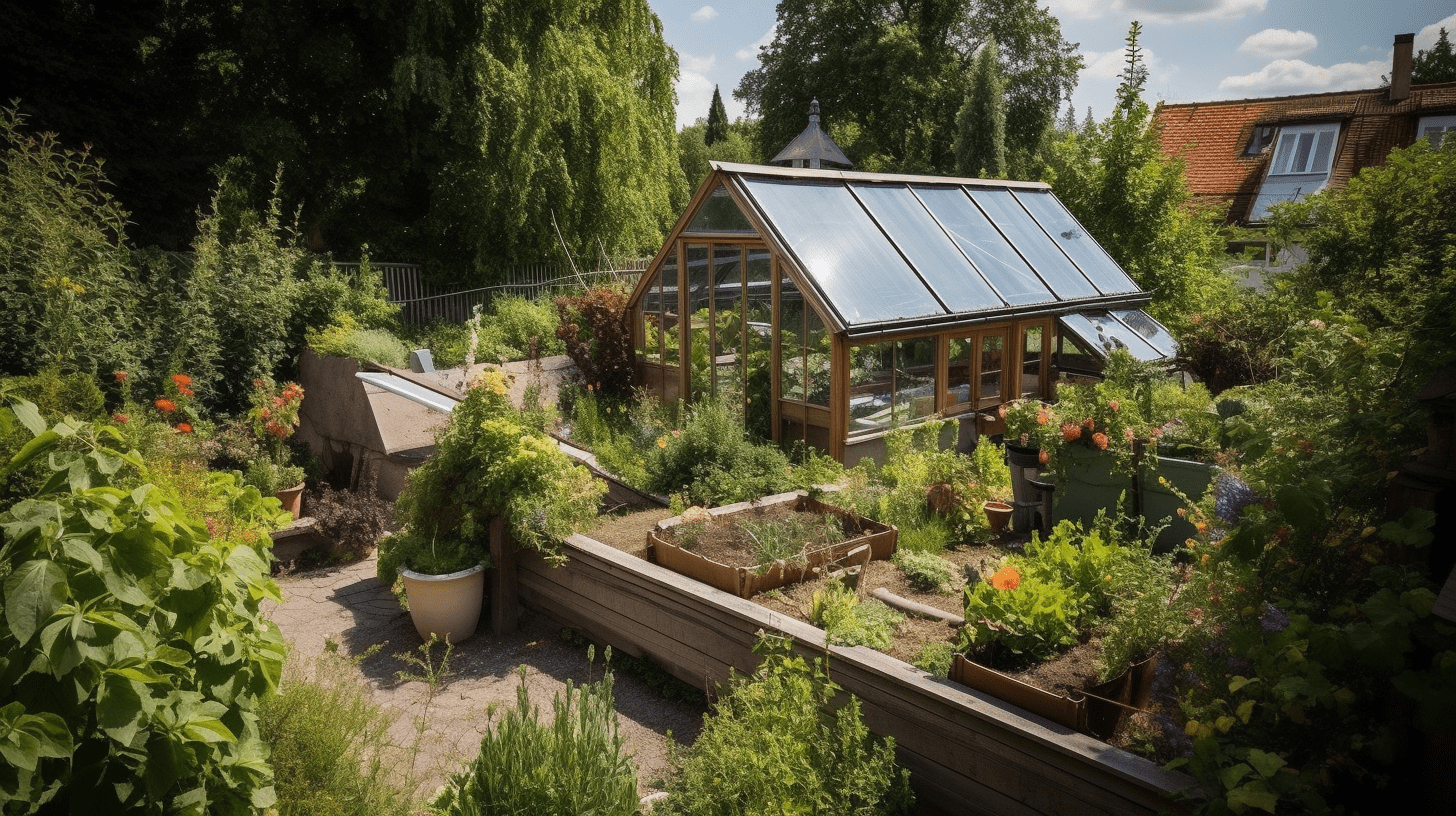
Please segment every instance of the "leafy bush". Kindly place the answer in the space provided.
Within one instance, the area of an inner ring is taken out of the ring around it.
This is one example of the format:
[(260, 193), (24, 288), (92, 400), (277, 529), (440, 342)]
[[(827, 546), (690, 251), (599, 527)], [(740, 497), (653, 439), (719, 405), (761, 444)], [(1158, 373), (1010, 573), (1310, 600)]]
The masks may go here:
[(287, 662), (280, 691), (265, 702), (260, 711), (259, 732), (270, 749), (280, 816), (310, 816), (317, 813), (333, 816), (407, 816), (413, 812), (411, 797), (393, 781), (391, 726), (394, 718), (371, 700), (372, 688), (358, 677), (354, 663), (331, 651), (307, 661), (292, 658)]
[(352, 315), (343, 313), (336, 316), (333, 322), (320, 330), (307, 332), (307, 343), (316, 353), (327, 356), (344, 357), (400, 368), (407, 366), (410, 348), (400, 339), (386, 329), (363, 329)]
[(956, 572), (951, 562), (932, 553), (897, 548), (892, 558), (893, 563), (917, 589), (949, 594), (953, 589)]
[(476, 814), (600, 814), (604, 816), (631, 816), (638, 812), (636, 775), (624, 750), (625, 739), (619, 734), (612, 692), (613, 678), (609, 668), (600, 682), (584, 684), (576, 694), (571, 681), (553, 698), (553, 717), (549, 725), (539, 722), (538, 710), (529, 701), (526, 668), (520, 667), (516, 706), (507, 710), (482, 739), (479, 756), (462, 772), (452, 776), (433, 804), (434, 812), (448, 816), (472, 816)]
[(935, 677), (947, 677), (953, 661), (954, 649), (953, 644), (947, 641), (937, 641), (924, 644), (912, 664)]
[[(263, 599), (281, 600), (268, 570), (264, 529), (277, 521), (276, 507), (226, 473), (190, 481), (211, 513), (204, 523), (171, 490), (144, 483), (130, 491), (115, 486), (146, 472), (140, 456), (112, 448), (122, 437), (112, 427), (63, 422), (47, 429), (31, 403), (16, 402), (12, 411), (0, 411), (0, 425), (19, 419), (37, 438), (9, 463), (12, 468), (50, 454), (54, 476), (34, 497), (17, 502), (0, 516), (5, 535), (3, 601), (5, 627), (0, 632), (0, 680), (10, 702), (0, 710), (8, 773), (0, 774), (0, 795), (9, 811), (165, 812), (252, 813), (275, 803), (273, 780), (257, 725), (257, 707), (277, 686), (285, 649), (277, 628), (259, 613)], [(80, 450), (61, 448), (62, 439), (74, 439)]]
[(554, 557), (557, 543), (594, 519), (605, 486), (560, 451), (554, 440), (510, 403), (503, 375), (491, 371), (481, 377), (453, 412), (449, 423), (437, 437), (435, 453), (410, 475), (396, 506), (397, 518), (408, 528), (380, 545), (379, 578), (392, 586), (399, 566), (410, 566), (407, 556), (441, 547), (470, 554), (469, 562), (454, 568), (458, 570), (485, 560), (489, 552), (490, 519), (501, 515), (517, 545)]
[(509, 361), (540, 357), (561, 354), (566, 350), (563, 340), (557, 336), (559, 315), (551, 300), (542, 298), (532, 300), (517, 296), (503, 296), (491, 302), (489, 315), (483, 320), (479, 338), (480, 350), (477, 357), (486, 360), (500, 359)]
[(833, 580), (825, 588), (814, 592), (810, 603), (809, 616), (811, 622), (825, 630), (827, 639), (830, 643), (847, 646), (862, 645), (885, 651), (891, 646), (894, 632), (905, 616), (877, 600), (861, 601), (856, 592)]
[(735, 406), (716, 402), (705, 402), (691, 407), (683, 429), (660, 436), (647, 455), (648, 490), (664, 494), (684, 494), (687, 503), (708, 506), (716, 506), (788, 491), (796, 486), (792, 476), (792, 464), (786, 455), (774, 447), (754, 444), (746, 437), (741, 416)]
[(1060, 583), (1029, 575), (1022, 576), (1016, 568), (1008, 564), (1002, 567), (990, 582), (974, 582), (965, 588), (966, 627), (962, 630), (961, 651), (978, 654), (982, 662), (1007, 668), (1018, 668), (1045, 659), (1078, 642), (1078, 602), (1072, 590)]
[(634, 379), (634, 356), (627, 310), (627, 293), (620, 289), (596, 287), (579, 296), (556, 298), (555, 303), (559, 318), (556, 335), (563, 343), (565, 352), (576, 365), (583, 385), (590, 386), (597, 394), (620, 400), (629, 399)]
[(852, 816), (905, 813), (914, 805), (907, 772), (895, 767), (893, 740), (876, 740), (862, 722), (858, 700), (851, 696), (844, 706), (833, 705), (839, 688), (831, 681), (822, 658), (812, 663), (792, 654), (786, 642), (765, 636), (754, 650), (764, 658), (750, 679), (735, 674), (714, 712), (705, 718), (702, 733), (685, 755), (674, 758), (677, 776), (669, 785), (669, 795), (653, 809), (669, 816), (740, 816), (784, 812), (845, 814)]
[(372, 467), (360, 481), (357, 490), (336, 490), (326, 484), (322, 485), (318, 494), (310, 499), (310, 515), (314, 518), (317, 531), (331, 542), (334, 547), (354, 557), (365, 557), (388, 530), (392, 513), (391, 504), (375, 495), (376, 480), (375, 471)]

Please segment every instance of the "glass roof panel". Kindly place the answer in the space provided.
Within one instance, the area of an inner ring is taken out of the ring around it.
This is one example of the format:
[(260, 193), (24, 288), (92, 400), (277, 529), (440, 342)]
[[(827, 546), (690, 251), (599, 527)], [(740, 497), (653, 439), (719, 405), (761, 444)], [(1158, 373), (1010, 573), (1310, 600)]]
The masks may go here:
[(1142, 310), (1133, 309), (1111, 311), (1112, 315), (1138, 334), (1167, 358), (1174, 358), (1178, 352), (1178, 344), (1167, 328)]
[(907, 187), (902, 185), (857, 184), (851, 186), (867, 209), (926, 282), (952, 312), (978, 311), (1002, 307), (1005, 303), (985, 281)]
[(1113, 294), (1139, 291), (1137, 286), (1127, 274), (1081, 226), (1060, 201), (1048, 191), (1022, 190), (1013, 193), (1053, 239), (1092, 282), (1102, 294)]
[(1059, 301), (1098, 295), (1097, 290), (1068, 259), (1051, 239), (1016, 201), (1009, 189), (967, 189), (970, 196), (1022, 254), (1051, 289)]
[(698, 211), (686, 229), (688, 233), (708, 233), (757, 234), (755, 230), (747, 218), (738, 207), (725, 187), (719, 183), (703, 202)]
[(964, 192), (957, 187), (916, 187), (914, 192), (1005, 301), (1012, 306), (1053, 301), (1052, 294), (1020, 256), (983, 215), (971, 205)]
[(1166, 355), (1143, 339), (1139, 334), (1105, 312), (1101, 313), (1080, 313), (1064, 315), (1059, 318), (1061, 324), (1082, 340), (1094, 351), (1104, 356), (1109, 356), (1113, 350), (1119, 347), (1125, 348), (1137, 360), (1148, 362), (1165, 359)]
[(744, 176), (742, 182), (795, 253), (807, 273), (848, 326), (907, 318), (944, 315), (945, 311), (888, 240), (843, 183), (807, 184), (801, 181), (786, 183)]

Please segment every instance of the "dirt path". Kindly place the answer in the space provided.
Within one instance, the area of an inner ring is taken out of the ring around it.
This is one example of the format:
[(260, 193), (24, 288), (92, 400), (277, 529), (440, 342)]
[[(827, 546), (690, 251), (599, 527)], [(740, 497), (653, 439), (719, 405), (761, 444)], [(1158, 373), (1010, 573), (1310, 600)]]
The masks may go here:
[[(427, 709), (418, 768), (424, 775), (421, 791), (431, 793), (475, 754), (488, 725), (487, 710), (499, 704), (514, 705), (519, 681), (517, 667), (525, 665), (530, 701), (549, 718), (554, 694), (564, 691), (567, 679), (579, 684), (602, 676), (600, 651), (595, 666), (588, 666), (585, 647), (568, 641), (560, 628), (539, 614), (525, 612), (518, 633), (499, 637), (490, 634), (486, 620), (475, 636), (455, 648), (446, 679)], [(392, 594), (375, 577), (376, 561), (373, 557), (354, 564), (278, 578), (285, 602), (266, 611), (291, 646), (290, 659), (308, 659), (336, 643), (339, 653), (357, 657), (378, 644), (378, 654), (360, 662), (359, 671), (372, 689), (375, 701), (399, 715), (392, 733), (399, 744), (411, 744), (416, 737), (416, 721), (426, 709), (426, 684), (400, 681), (396, 673), (410, 667), (394, 655), (417, 650), (422, 640)], [(670, 739), (689, 745), (701, 728), (702, 707), (664, 700), (638, 680), (618, 672), (614, 689), (619, 725), (638, 772), (639, 789), (644, 795), (656, 789), (667, 769), (667, 747)]]

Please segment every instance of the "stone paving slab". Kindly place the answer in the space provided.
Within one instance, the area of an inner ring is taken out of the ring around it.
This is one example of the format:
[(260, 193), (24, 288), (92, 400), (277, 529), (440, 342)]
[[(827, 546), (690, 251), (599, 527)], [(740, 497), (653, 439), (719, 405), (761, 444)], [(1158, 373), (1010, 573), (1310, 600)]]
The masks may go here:
[[(509, 636), (492, 636), (484, 619), (476, 635), (455, 647), (449, 665), (450, 672), (431, 701), (425, 683), (399, 680), (398, 671), (412, 668), (396, 655), (417, 650), (422, 641), (394, 596), (375, 576), (377, 559), (372, 557), (349, 565), (278, 577), (284, 603), (268, 605), (264, 613), (279, 626), (290, 647), (290, 660), (308, 660), (332, 648), (352, 658), (378, 647), (376, 654), (361, 661), (358, 669), (373, 691), (376, 702), (399, 715), (392, 732), (398, 744), (410, 744), (418, 737), (423, 748), (419, 763), (425, 779), (423, 791), (430, 792), (475, 755), (494, 708), (514, 705), (520, 680), (519, 667), (524, 666), (529, 699), (547, 718), (551, 715), (553, 696), (564, 692), (568, 681), (578, 685), (602, 677), (602, 657), (599, 651), (595, 666), (587, 663), (587, 647), (564, 636), (560, 628), (540, 614), (524, 612), (519, 631)], [(690, 744), (701, 728), (702, 706), (665, 700), (636, 679), (617, 672), (614, 690), (619, 726), (638, 771), (639, 789), (644, 795), (653, 792), (667, 770), (668, 743)], [(417, 735), (417, 723), (424, 717), (424, 731)]]

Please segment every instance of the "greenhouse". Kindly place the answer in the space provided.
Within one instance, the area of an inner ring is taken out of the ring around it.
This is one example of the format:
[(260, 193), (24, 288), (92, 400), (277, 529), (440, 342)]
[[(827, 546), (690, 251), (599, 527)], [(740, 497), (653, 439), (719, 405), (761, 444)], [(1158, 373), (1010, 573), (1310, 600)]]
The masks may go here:
[(630, 304), (638, 381), (668, 404), (714, 398), (739, 403), (750, 430), (786, 445), (801, 441), (847, 463), (883, 455), (883, 433), (937, 415), (959, 419), (962, 446), (1005, 429), (995, 409), (1016, 398), (1051, 398), (1058, 374), (1095, 375), (1115, 347), (1146, 361), (1169, 360), (1177, 349), (1166, 329), (1140, 309), (1151, 299), (1084, 230), (1045, 184), (716, 163), (632, 293)]

